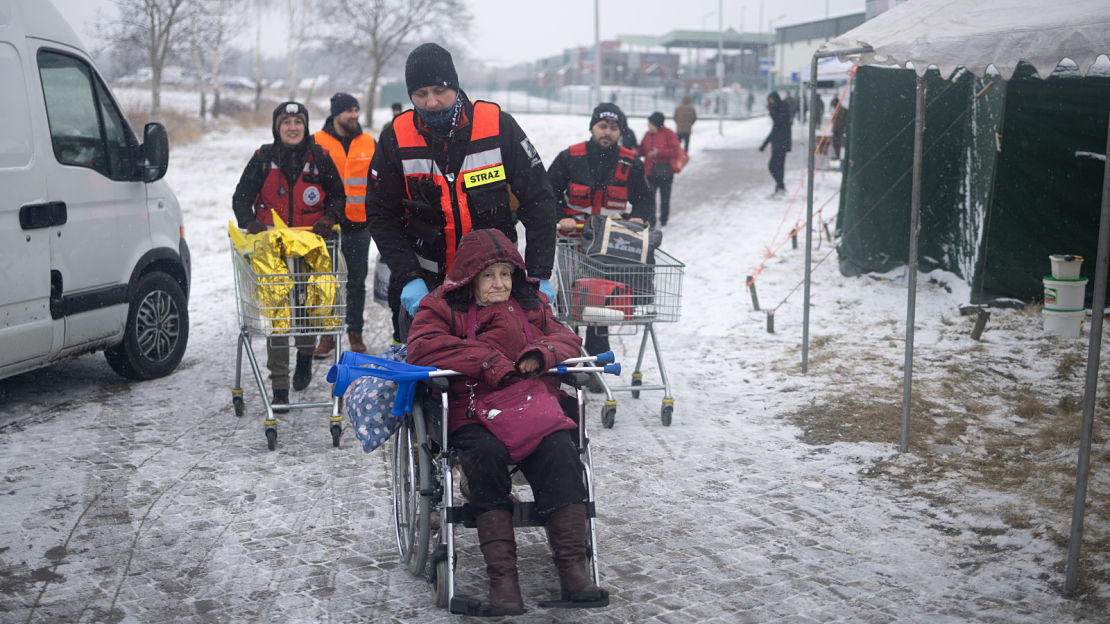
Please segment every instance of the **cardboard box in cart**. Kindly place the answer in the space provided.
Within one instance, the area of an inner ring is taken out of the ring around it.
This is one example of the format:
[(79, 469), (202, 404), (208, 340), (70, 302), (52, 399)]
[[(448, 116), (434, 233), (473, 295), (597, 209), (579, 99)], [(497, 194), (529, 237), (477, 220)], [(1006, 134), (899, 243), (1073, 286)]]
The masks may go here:
[(4, 255), (0, 278), (0, 378), (42, 367), (65, 357), (103, 350), (112, 369), (130, 379), (147, 379), (172, 373), (182, 358), (188, 339), (187, 297), (190, 277), (190, 261), (181, 212), (176, 198), (163, 179), (168, 164), (168, 137), (162, 124), (148, 124), (138, 139), (75, 33), (49, 0), (3, 0), (0, 5), (0, 106), (6, 119), (0, 139), (0, 252)]

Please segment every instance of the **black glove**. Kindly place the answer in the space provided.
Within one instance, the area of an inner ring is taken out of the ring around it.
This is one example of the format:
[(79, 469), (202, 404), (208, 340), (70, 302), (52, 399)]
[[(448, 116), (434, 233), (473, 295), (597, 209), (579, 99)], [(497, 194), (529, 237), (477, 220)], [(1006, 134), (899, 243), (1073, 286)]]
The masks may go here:
[(312, 225), (312, 231), (317, 235), (321, 237), (326, 237), (330, 235), (336, 222), (335, 218), (329, 215), (324, 215)]
[(266, 230), (267, 227), (265, 223), (255, 220), (249, 224), (246, 228), (247, 234), (256, 234)]
[(766, 144), (764, 144), (759, 147), (759, 152), (763, 152), (765, 150)]

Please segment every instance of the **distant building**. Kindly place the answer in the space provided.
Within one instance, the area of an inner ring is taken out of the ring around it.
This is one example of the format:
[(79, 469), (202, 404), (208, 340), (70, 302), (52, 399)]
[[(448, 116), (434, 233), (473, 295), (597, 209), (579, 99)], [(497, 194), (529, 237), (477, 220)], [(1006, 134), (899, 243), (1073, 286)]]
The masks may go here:
[[(774, 34), (773, 54), (774, 72), (772, 86), (777, 87), (801, 83), (808, 80), (808, 75), (801, 75), (811, 64), (813, 55), (823, 43), (860, 25), (866, 21), (866, 13), (857, 13), (799, 24), (777, 27)], [(897, 0), (885, 0), (892, 3)]]
[(866, 5), (865, 9), (866, 19), (869, 20), (899, 4), (901, 4), (907, 0), (866, 0)]
[[(602, 60), (601, 67), (602, 84), (656, 85), (676, 77), (679, 64), (679, 55), (662, 52), (635, 52), (622, 49), (621, 41), (604, 41), (600, 43)], [(582, 46), (565, 50), (562, 54), (538, 60), (536, 64), (536, 86), (543, 88), (554, 88), (575, 85), (587, 85), (595, 83), (596, 51), (595, 46)]]
[[(723, 31), (672, 31), (658, 37), (638, 35), (620, 35), (616, 41), (601, 41), (601, 82), (606, 85), (651, 86), (712, 89), (717, 87), (717, 61), (722, 56), (725, 84), (747, 83), (757, 79), (760, 72), (760, 59), (766, 56), (773, 35), (761, 33), (740, 33), (730, 28)], [(562, 54), (538, 60), (535, 64), (536, 87), (553, 88), (575, 85), (592, 85), (595, 79), (595, 46), (582, 46), (565, 50)]]

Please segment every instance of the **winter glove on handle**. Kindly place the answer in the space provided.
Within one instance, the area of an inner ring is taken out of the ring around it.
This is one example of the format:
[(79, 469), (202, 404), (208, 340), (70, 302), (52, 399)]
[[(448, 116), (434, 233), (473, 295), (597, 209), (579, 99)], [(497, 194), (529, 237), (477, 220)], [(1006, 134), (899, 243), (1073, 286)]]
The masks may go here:
[(540, 279), (538, 286), (539, 290), (547, 297), (549, 305), (553, 305), (555, 300), (555, 293), (549, 279)]
[(411, 316), (415, 317), (419, 303), (423, 297), (430, 293), (423, 279), (413, 279), (403, 287), (400, 298), (402, 304)]
[(250, 223), (246, 228), (247, 234), (257, 234), (266, 230), (267, 227), (266, 224), (257, 220)]
[(329, 215), (324, 215), (317, 220), (312, 226), (312, 231), (317, 235), (324, 238), (330, 235), (336, 223), (335, 218)]

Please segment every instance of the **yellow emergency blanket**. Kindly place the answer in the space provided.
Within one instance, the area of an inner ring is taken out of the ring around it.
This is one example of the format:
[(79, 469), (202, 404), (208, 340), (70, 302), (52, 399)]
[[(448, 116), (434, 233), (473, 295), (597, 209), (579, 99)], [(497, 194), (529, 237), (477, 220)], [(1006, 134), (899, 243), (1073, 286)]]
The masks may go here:
[[(229, 234), (237, 250), (244, 258), (256, 276), (254, 298), (259, 306), (259, 316), (269, 320), (273, 334), (283, 334), (294, 330), (296, 324), (322, 329), (332, 329), (342, 325), (344, 319), (335, 304), (343, 278), (333, 270), (331, 258), (324, 240), (312, 231), (291, 229), (274, 213), (275, 227), (256, 234), (244, 234), (229, 220)], [(307, 271), (290, 274), (287, 258), (301, 258)], [(296, 284), (304, 287), (304, 301), (293, 301), (291, 295)]]

